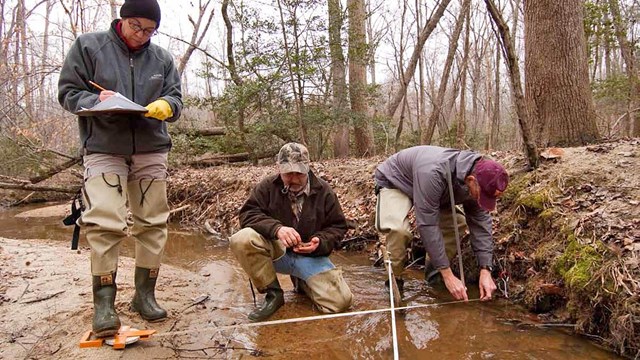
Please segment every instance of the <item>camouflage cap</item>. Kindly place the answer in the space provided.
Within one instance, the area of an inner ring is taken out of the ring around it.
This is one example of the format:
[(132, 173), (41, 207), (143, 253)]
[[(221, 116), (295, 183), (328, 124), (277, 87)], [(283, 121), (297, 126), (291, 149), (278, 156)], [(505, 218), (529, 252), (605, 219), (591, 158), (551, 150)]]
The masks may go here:
[(277, 156), (277, 164), (278, 164), (280, 173), (287, 173), (292, 172), (305, 173), (309, 173), (309, 154), (307, 148), (301, 144), (292, 142), (284, 145), (280, 150)]

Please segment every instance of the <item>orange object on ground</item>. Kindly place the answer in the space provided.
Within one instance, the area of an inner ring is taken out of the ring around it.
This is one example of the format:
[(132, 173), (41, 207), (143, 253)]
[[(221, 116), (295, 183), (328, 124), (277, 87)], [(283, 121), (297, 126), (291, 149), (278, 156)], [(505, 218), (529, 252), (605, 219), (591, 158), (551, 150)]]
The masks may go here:
[[(127, 344), (133, 343), (139, 340), (146, 340), (150, 338), (150, 336), (157, 332), (154, 330), (143, 330), (131, 329), (130, 326), (122, 326), (118, 331), (113, 338), (92, 338), (93, 332), (90, 330), (82, 335), (79, 346), (81, 348), (98, 347), (102, 346), (104, 342), (111, 343), (114, 349), (124, 349)], [(137, 338), (128, 343), (127, 342), (127, 338)]]

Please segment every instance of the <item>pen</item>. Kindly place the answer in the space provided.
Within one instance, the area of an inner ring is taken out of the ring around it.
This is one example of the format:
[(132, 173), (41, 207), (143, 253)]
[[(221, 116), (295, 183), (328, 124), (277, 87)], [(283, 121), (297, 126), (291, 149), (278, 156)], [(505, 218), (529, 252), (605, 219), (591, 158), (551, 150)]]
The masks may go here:
[(98, 89), (102, 91), (107, 91), (106, 89), (94, 82), (90, 80), (88, 82), (92, 85)]

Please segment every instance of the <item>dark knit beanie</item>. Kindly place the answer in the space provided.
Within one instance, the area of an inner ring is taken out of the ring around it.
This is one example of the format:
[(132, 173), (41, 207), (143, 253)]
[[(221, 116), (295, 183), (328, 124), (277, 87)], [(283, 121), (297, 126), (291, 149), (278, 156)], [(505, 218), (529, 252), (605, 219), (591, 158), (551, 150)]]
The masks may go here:
[(152, 20), (156, 22), (158, 28), (160, 23), (161, 17), (161, 11), (159, 5), (156, 0), (125, 0), (125, 1), (120, 10), (120, 18), (130, 18), (137, 17), (144, 18)]

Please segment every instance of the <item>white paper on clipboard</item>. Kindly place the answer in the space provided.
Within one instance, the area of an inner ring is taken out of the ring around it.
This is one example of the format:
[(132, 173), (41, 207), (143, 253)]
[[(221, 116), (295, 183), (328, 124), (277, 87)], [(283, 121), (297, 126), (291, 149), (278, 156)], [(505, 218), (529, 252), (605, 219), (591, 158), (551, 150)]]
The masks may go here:
[(149, 111), (146, 108), (136, 103), (135, 103), (119, 93), (115, 93), (115, 95), (111, 96), (105, 100), (100, 102), (91, 108), (80, 108), (82, 109), (75, 114), (81, 116), (95, 116), (122, 113), (143, 114)]

